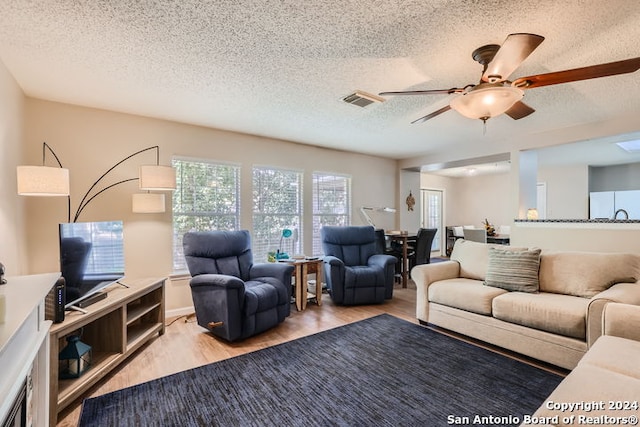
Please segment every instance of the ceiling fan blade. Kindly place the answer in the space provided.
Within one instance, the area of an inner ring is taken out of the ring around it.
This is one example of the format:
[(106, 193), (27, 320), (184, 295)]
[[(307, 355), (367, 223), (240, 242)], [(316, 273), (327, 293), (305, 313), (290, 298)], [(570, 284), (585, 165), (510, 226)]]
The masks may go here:
[(515, 33), (508, 36), (491, 61), (487, 66), (481, 79), (486, 82), (494, 83), (506, 80), (519, 66), (543, 41), (544, 37), (535, 34), (521, 33)]
[(508, 110), (505, 113), (513, 119), (516, 120), (523, 118), (535, 112), (535, 110), (526, 104), (521, 101), (518, 101)]
[(511, 85), (523, 89), (529, 89), (538, 87), (566, 83), (570, 82), (630, 73), (637, 71), (640, 67), (640, 57), (625, 60), (574, 69), (548, 73), (518, 78)]
[(451, 108), (448, 104), (447, 106), (446, 106), (427, 115), (415, 120), (410, 123), (413, 124), (426, 121), (443, 113), (452, 109)]
[(380, 96), (395, 95), (418, 95), (441, 94), (447, 94), (460, 93), (464, 92), (465, 88), (453, 88), (449, 89), (424, 90), (404, 91), (394, 91), (380, 92), (379, 94)]

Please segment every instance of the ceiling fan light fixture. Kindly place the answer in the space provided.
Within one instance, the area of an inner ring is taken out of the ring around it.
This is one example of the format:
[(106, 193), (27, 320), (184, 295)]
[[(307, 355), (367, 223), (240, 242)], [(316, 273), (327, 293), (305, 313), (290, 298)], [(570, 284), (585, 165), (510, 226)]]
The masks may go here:
[(502, 114), (511, 108), (514, 104), (522, 99), (524, 93), (521, 89), (510, 86), (487, 86), (478, 85), (472, 89), (456, 97), (450, 102), (450, 106), (459, 113), (468, 118), (486, 120), (492, 117)]

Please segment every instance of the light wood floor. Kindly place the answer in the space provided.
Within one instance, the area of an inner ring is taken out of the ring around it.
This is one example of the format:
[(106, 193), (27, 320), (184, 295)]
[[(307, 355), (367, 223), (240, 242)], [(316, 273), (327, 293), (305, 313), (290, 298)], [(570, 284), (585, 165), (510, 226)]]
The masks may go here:
[[(186, 322), (184, 317), (176, 319), (168, 319), (165, 334), (155, 339), (141, 349), (112, 373), (91, 389), (85, 397), (97, 396), (164, 376), (271, 346), (384, 313), (388, 313), (400, 318), (416, 323), (415, 310), (416, 292), (414, 283), (410, 282), (407, 289), (396, 284), (393, 299), (379, 305), (346, 307), (336, 306), (327, 294), (323, 294), (322, 307), (310, 302), (304, 312), (297, 312), (294, 305), (290, 317), (277, 327), (242, 342), (230, 344), (211, 336), (191, 318)], [(81, 401), (79, 400), (59, 413), (57, 426), (71, 427), (76, 426), (80, 415)]]

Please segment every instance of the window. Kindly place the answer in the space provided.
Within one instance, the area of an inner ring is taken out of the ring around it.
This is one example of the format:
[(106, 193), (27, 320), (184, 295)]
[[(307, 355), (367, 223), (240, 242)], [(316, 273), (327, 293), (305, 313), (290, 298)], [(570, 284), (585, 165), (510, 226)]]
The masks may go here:
[(187, 267), (184, 258), (182, 246), (182, 236), (189, 231), (222, 230), (238, 230), (240, 226), (240, 169), (239, 165), (180, 159), (173, 159), (173, 165), (176, 169), (177, 188), (173, 196), (173, 226), (174, 236), (173, 267), (175, 272), (185, 271)]
[[(302, 231), (302, 172), (297, 171), (260, 167), (253, 167), (253, 220), (252, 249), (255, 262), (266, 262), (268, 258), (268, 253), (280, 250), (292, 255), (301, 253)], [(283, 237), (283, 229), (290, 229), (293, 234), (289, 237)]]
[(350, 191), (351, 181), (351, 177), (317, 172), (313, 174), (313, 245), (312, 250), (314, 256), (322, 255), (322, 246), (320, 236), (320, 228), (325, 225), (345, 226), (350, 225), (351, 221), (350, 215), (351, 209), (351, 195)]

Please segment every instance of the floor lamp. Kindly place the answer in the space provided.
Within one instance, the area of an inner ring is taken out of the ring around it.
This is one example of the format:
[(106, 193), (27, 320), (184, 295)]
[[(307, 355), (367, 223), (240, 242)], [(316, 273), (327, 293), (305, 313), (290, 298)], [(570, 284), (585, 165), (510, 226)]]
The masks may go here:
[[(53, 150), (47, 143), (43, 141), (43, 155), (42, 166), (18, 166), (17, 171), (18, 194), (28, 196), (66, 196), (68, 200), (68, 222), (76, 222), (87, 205), (98, 196), (109, 189), (124, 183), (138, 180), (141, 191), (146, 189), (147, 193), (134, 194), (132, 210), (137, 213), (153, 213), (164, 212), (165, 200), (164, 193), (150, 193), (150, 191), (161, 191), (176, 190), (176, 176), (174, 167), (159, 165), (159, 146), (151, 146), (133, 153), (120, 160), (100, 176), (89, 188), (83, 196), (73, 217), (71, 217), (71, 204), (69, 188), (69, 170), (63, 167), (58, 157)], [(151, 150), (156, 150), (156, 165), (140, 165), (138, 177), (121, 180), (101, 188), (100, 184), (107, 175), (121, 164), (135, 156)], [(46, 167), (46, 153), (47, 149), (57, 161), (58, 167)]]
[(362, 216), (368, 224), (376, 228), (376, 227), (373, 221), (369, 215), (368, 215), (367, 211), (381, 212), (394, 213), (396, 212), (396, 209), (387, 207), (370, 207), (364, 206), (359, 209), (362, 215)]

